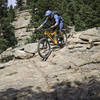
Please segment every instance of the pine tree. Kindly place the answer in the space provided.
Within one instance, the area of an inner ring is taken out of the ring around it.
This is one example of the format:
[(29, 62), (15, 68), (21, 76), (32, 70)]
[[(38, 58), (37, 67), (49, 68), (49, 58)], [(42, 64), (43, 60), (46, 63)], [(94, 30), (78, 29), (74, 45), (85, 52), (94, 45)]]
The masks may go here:
[(23, 1), (21, 0), (17, 0), (17, 6), (20, 7), (23, 5)]
[(11, 5), (8, 11), (8, 17), (11, 23), (12, 21), (13, 23), (15, 16), (15, 11), (12, 6), (13, 5)]
[(1, 35), (0, 40), (0, 53), (4, 50), (11, 46), (13, 46), (17, 43), (14, 33), (14, 28), (12, 24), (11, 23), (14, 19), (15, 14), (13, 9), (12, 8), (9, 10), (8, 11), (7, 4), (7, 0), (0, 0), (0, 37)]
[[(100, 15), (99, 17), (100, 13), (100, 5), (99, 7), (100, 3), (100, 0), (87, 0), (89, 1), (85, 0), (76, 0), (75, 3), (75, 15), (74, 13), (75, 17), (77, 14), (80, 18), (81, 23), (80, 21), (80, 24), (78, 20), (80, 20), (76, 18), (75, 19), (75, 26), (76, 30), (82, 30), (94, 27), (99, 27), (100, 25), (99, 21), (100, 23)], [(77, 26), (78, 25), (80, 26)]]
[(51, 10), (58, 11), (56, 12), (60, 13), (64, 20), (64, 28), (65, 28), (69, 25), (73, 25), (75, 26), (75, 30), (78, 31), (85, 30), (89, 28), (96, 27), (100, 27), (100, 0), (27, 0), (27, 5), (32, 9), (31, 13), (32, 15), (31, 21), (31, 25), (29, 26), (33, 26), (37, 27), (43, 22), (45, 18), (44, 14), (46, 10), (50, 9)]

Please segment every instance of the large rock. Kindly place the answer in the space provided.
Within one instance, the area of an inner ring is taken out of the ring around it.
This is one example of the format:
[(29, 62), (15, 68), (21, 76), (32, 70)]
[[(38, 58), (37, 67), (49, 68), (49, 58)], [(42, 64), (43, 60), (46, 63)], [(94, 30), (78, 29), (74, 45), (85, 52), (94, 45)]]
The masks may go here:
[(69, 40), (68, 38), (68, 43), (71, 44), (79, 44), (77, 43), (82, 44), (87, 44), (87, 42), (82, 40), (79, 38), (70, 38)]
[(13, 50), (15, 52), (17, 50), (22, 50), (29, 53), (36, 53), (37, 51), (37, 47), (38, 43), (31, 43), (21, 46), (18, 47)]
[(74, 49), (79, 48), (80, 50), (80, 47), (88, 49), (91, 49), (93, 46), (100, 45), (100, 35), (97, 28), (93, 28), (91, 29), (87, 29), (89, 30), (79, 32), (75, 32), (75, 34), (73, 34), (73, 36), (69, 38), (68, 39), (68, 43), (71, 44), (67, 47), (70, 49), (72, 49), (76, 48)]
[(87, 47), (87, 45), (81, 44), (77, 44), (73, 45), (69, 45), (68, 48), (69, 49), (79, 48), (83, 48), (86, 49)]
[(22, 45), (26, 43), (27, 42), (27, 38), (31, 37), (29, 36), (32, 35), (32, 32), (27, 32), (28, 24), (29, 26), (30, 22), (31, 16), (29, 12), (31, 11), (27, 10), (22, 10), (24, 11), (20, 11), (20, 12), (16, 14), (16, 21), (13, 22), (13, 24), (15, 27), (15, 35), (18, 41), (18, 45)]
[(7, 50), (0, 54), (0, 61), (2, 62), (6, 62), (13, 59), (14, 58), (13, 49), (12, 48), (8, 48)]
[(99, 35), (97, 36), (92, 36), (88, 34), (82, 34), (81, 36), (80, 34), (80, 39), (87, 41), (100, 42), (100, 36)]
[(14, 54), (15, 58), (22, 59), (27, 59), (33, 57), (33, 54), (20, 50), (17, 50), (17, 52), (16, 50)]
[(30, 11), (25, 11), (25, 10), (17, 14), (17, 18), (15, 19), (18, 20), (13, 23), (15, 27), (15, 29), (18, 29), (22, 27), (26, 27), (30, 22), (30, 18), (31, 16), (29, 12)]
[(14, 54), (15, 58), (21, 58), (21, 59), (33, 57), (36, 52), (37, 52), (37, 47), (38, 43), (32, 43), (25, 45), (18, 47), (20, 48), (16, 48), (12, 51), (16, 52)]
[(18, 48), (15, 48), (14, 51), (15, 53), (14, 54), (15, 58), (19, 58), (23, 59), (33, 57), (34, 55), (37, 51), (37, 47), (38, 43), (29, 43), (31, 44), (24, 45)]
[(38, 43), (32, 43), (18, 47), (14, 48), (15, 49), (9, 48), (0, 55), (0, 61), (3, 62), (8, 62), (8, 61), (13, 59), (14, 58), (18, 58), (23, 59), (32, 57), (36, 54), (34, 53), (37, 53), (37, 47)]
[(81, 34), (79, 38), (86, 41), (99, 42), (100, 42), (100, 34), (99, 34), (97, 29), (95, 28), (91, 28), (93, 29), (89, 29), (85, 31), (81, 32)]
[(93, 36), (100, 36), (99, 32), (98, 34), (98, 29), (96, 28), (93, 28), (80, 32), (81, 34)]
[(31, 43), (29, 44), (28, 44), (24, 46), (23, 45), (24, 51), (31, 53), (36, 53), (37, 51), (37, 47), (38, 43)]

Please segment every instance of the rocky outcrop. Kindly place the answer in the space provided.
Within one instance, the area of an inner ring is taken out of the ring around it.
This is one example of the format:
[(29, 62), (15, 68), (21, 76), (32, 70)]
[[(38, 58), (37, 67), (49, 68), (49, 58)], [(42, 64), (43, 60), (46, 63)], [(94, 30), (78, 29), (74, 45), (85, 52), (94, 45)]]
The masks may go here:
[(33, 57), (33, 54), (20, 50), (16, 50), (14, 54), (14, 57), (18, 59), (27, 59)]
[(79, 32), (75, 32), (75, 34), (73, 34), (73, 36), (68, 39), (68, 41), (71, 46), (69, 46), (69, 50), (71, 48), (80, 48), (78, 47), (82, 48), (86, 48), (89, 49), (94, 46), (100, 45), (100, 33), (99, 33), (97, 28), (91, 28), (93, 29), (89, 29), (85, 31)]
[(16, 48), (12, 51), (14, 51), (14, 57), (18, 59), (27, 59), (32, 57), (36, 54), (34, 53), (37, 53), (37, 45), (39, 44), (35, 43), (32, 43), (25, 45), (18, 48)]
[[(16, 59), (12, 62), (8, 64), (10, 64), (9, 67), (7, 67), (3, 69), (0, 70), (0, 99), (3, 100), (15, 100), (13, 99), (22, 100), (48, 100), (67, 100), (66, 98), (68, 98), (68, 100), (93, 100), (99, 100), (100, 96), (100, 76), (99, 78), (100, 72), (100, 63), (98, 58), (99, 58), (99, 50), (100, 46), (96, 46), (83, 52), (79, 51), (75, 52), (71, 52), (67, 47), (61, 48), (63, 49), (54, 50), (50, 56), (47, 60), (48, 61), (41, 61), (41, 59), (39, 56), (33, 57), (29, 59), (24, 59), (22, 60)], [(94, 59), (95, 61), (95, 62), (93, 61)], [(98, 51), (98, 54), (95, 53), (97, 53)], [(6, 65), (7, 66), (8, 62)]]
[[(35, 55), (37, 56), (33, 57), (34, 53), (36, 53), (37, 49), (37, 43), (29, 44), (25, 45), (12, 49), (13, 48), (8, 49), (8, 52), (12, 50), (11, 55), (13, 54), (16, 59), (13, 59), (13, 60), (6, 63), (1, 63), (0, 66), (0, 99), (3, 100), (54, 100), (99, 100), (100, 98), (100, 45), (93, 45), (91, 49), (87, 49), (87, 48), (90, 43), (90, 39), (94, 43), (96, 42), (93, 40), (99, 40), (99, 34), (94, 32), (98, 31), (94, 27), (93, 32), (93, 34), (88, 33), (88, 36), (87, 33), (88, 31), (91, 32), (91, 30), (84, 31), (85, 32), (79, 33), (73, 32), (73, 33), (68, 40), (69, 44), (62, 48), (55, 48), (53, 49), (51, 54), (47, 60), (46, 61), (42, 61), (42, 60), (37, 54)], [(89, 38), (86, 37), (89, 36)], [(95, 39), (93, 37), (94, 35)]]
[(20, 59), (27, 59), (33, 57), (37, 52), (37, 43), (31, 43), (26, 45), (25, 45), (14, 48), (9, 48), (1, 54), (0, 55), (0, 61), (3, 62), (7, 62), (15, 58)]
[(18, 45), (23, 45), (27, 42), (27, 38), (31, 37), (29, 36), (32, 35), (32, 32), (27, 32), (27, 28), (30, 23), (31, 16), (29, 12), (29, 10), (24, 10), (22, 11), (21, 11), (17, 13), (16, 14), (16, 20), (17, 21), (13, 22), (13, 24), (15, 27), (15, 35), (18, 41)]
[(24, 4), (25, 6), (26, 4), (27, 0), (22, 0)]
[(13, 59), (14, 57), (13, 53), (12, 48), (8, 48), (7, 50), (0, 54), (0, 62), (8, 62), (8, 61)]

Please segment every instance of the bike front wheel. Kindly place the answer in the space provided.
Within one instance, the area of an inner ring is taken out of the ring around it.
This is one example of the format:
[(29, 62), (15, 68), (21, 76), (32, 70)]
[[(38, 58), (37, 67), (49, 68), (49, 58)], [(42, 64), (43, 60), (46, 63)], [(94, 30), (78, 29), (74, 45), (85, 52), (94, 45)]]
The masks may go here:
[(51, 53), (51, 49), (49, 41), (48, 42), (47, 38), (43, 38), (39, 40), (38, 45), (38, 53), (40, 56), (41, 57), (44, 59), (49, 57), (50, 53)]

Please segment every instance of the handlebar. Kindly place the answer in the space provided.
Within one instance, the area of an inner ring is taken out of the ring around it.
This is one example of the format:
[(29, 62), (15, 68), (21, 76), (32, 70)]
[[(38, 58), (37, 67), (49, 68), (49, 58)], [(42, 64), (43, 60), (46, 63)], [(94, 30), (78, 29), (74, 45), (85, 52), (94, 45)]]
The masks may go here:
[(37, 30), (36, 28), (36, 31), (51, 31), (53, 29), (49, 28), (47, 28), (45, 29), (44, 28)]

